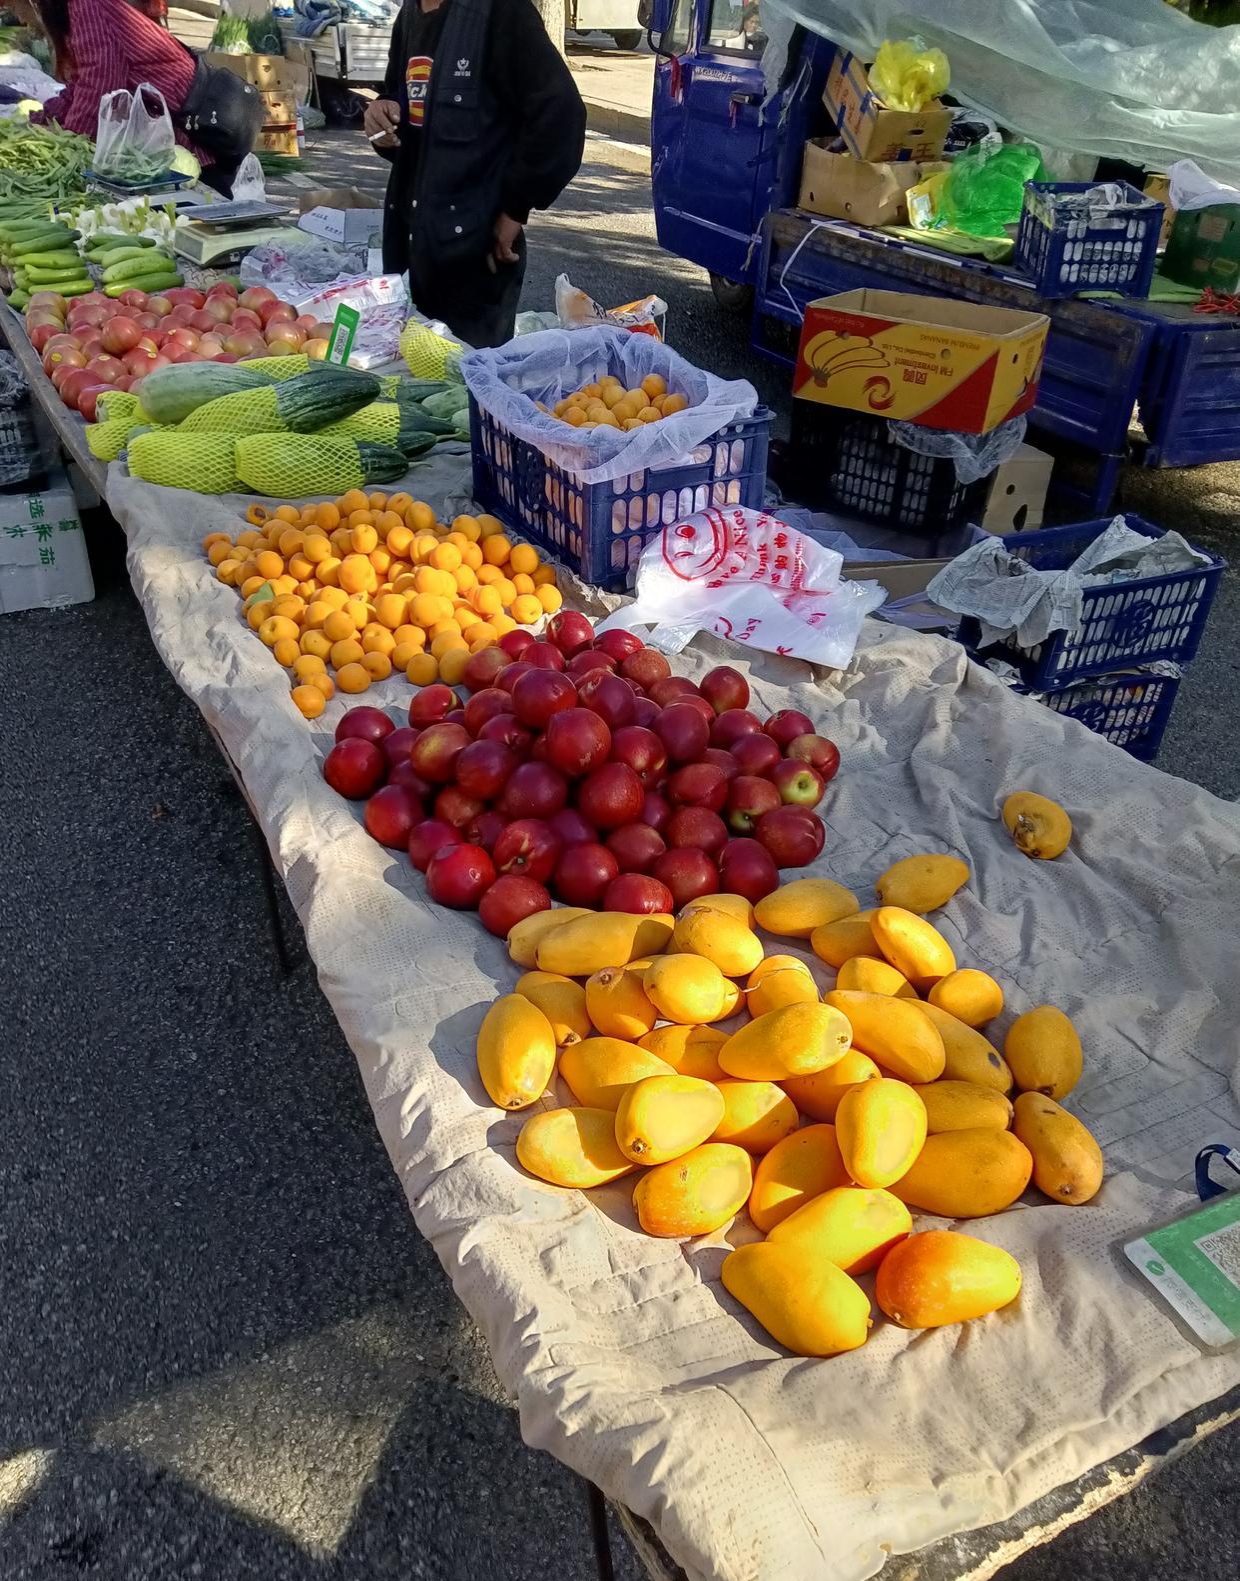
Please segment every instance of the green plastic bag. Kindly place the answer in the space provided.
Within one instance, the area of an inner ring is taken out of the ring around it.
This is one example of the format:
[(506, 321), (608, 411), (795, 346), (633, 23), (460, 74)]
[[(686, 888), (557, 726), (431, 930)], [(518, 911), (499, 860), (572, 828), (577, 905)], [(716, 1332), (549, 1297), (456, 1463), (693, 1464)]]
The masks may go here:
[(1040, 152), (1033, 144), (1014, 144), (995, 148), (982, 147), (962, 153), (952, 163), (941, 197), (941, 213), (949, 226), (974, 236), (1003, 236), (1006, 227), (1018, 223), (1023, 207), (1025, 182), (1046, 178)]

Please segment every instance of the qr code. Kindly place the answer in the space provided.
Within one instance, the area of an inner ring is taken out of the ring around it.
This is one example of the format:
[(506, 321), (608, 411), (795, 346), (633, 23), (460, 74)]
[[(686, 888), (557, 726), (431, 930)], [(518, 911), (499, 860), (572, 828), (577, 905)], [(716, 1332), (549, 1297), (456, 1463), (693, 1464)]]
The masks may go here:
[(1240, 1223), (1220, 1229), (1205, 1236), (1195, 1242), (1196, 1247), (1235, 1285), (1240, 1289)]

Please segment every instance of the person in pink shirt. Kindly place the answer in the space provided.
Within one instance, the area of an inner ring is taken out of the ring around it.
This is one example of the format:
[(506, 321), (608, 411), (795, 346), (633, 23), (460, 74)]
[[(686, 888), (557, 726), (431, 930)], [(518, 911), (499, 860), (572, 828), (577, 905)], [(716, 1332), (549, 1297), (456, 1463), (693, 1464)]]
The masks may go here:
[(30, 119), (95, 138), (101, 100), (110, 92), (123, 89), (132, 92), (147, 83), (163, 94), (179, 142), (189, 148), (204, 166), (202, 179), (227, 196), (242, 158), (251, 150), (264, 116), (258, 91), (230, 72), (207, 66), (147, 14), (159, 5), (159, 0), (146, 0), (145, 10), (127, 0), (34, 0), (33, 9), (53, 48), (56, 72), (68, 86)]

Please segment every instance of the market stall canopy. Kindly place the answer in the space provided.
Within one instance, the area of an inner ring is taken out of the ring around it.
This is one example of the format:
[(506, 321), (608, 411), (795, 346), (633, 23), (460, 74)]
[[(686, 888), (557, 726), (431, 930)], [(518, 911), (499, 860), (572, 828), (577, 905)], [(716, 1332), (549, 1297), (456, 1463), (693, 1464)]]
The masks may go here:
[(1240, 176), (1240, 117), (1235, 87), (1240, 78), (1240, 26), (1214, 28), (1193, 21), (1162, 0), (972, 0), (763, 0), (763, 25), (771, 39), (763, 61), (770, 83), (780, 81), (793, 28), (797, 23), (871, 60), (883, 39), (916, 36), (945, 51), (951, 63), (951, 95), (1043, 146), (1125, 159), (1143, 166), (1163, 169), (1179, 158), (1190, 157), (1209, 173), (1233, 182)]

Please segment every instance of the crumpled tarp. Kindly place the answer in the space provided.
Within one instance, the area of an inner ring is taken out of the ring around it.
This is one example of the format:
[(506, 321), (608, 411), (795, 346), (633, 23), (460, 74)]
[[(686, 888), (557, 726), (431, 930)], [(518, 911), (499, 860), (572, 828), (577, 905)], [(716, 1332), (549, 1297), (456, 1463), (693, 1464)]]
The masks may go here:
[[(319, 771), (345, 698), (308, 726), (288, 702), (286, 678), (239, 617), (236, 593), (215, 581), (199, 547), (205, 531), (238, 527), (228, 502), (137, 483), (112, 465), (107, 500), (128, 534), (130, 572), (160, 654), (237, 764), (302, 922), (323, 988), (355, 1053), (382, 1136), (412, 1207), (517, 1399), (523, 1433), (649, 1520), (690, 1577), (718, 1581), (861, 1581), (895, 1554), (1005, 1517), (1235, 1385), (1236, 1356), (1204, 1356), (1121, 1266), (1116, 1243), (1190, 1205), (1186, 1178), (1200, 1144), (1240, 1140), (1239, 808), (1133, 761), (1071, 721), (1012, 694), (948, 642), (867, 623), (854, 672), (814, 682), (805, 666), (771, 656), (728, 659), (748, 671), (759, 708), (804, 707), (840, 745), (844, 765), (827, 801), (828, 837), (819, 868), (865, 895), (892, 859), (931, 849), (967, 857), (973, 877), (941, 919), (962, 960), (992, 970), (1009, 996), (1000, 1030), (1030, 1005), (1050, 1000), (1071, 1014), (1085, 1042), (1085, 1077), (1070, 1100), (1104, 1145), (1109, 1179), (1091, 1205), (1066, 1209), (1038, 1198), (969, 1229), (1017, 1254), (1026, 1280), (1019, 1304), (979, 1323), (913, 1335), (880, 1321), (864, 1349), (827, 1362), (789, 1358), (720, 1287), (725, 1235), (679, 1244), (638, 1234), (624, 1184), (591, 1196), (548, 1188), (519, 1170), (513, 1148), (523, 1117), (489, 1107), (475, 1071), (474, 1038), (487, 1005), (516, 979), (503, 947), (469, 916), (431, 906), (419, 875), (363, 833), (359, 810), (328, 789)], [(1068, 854), (1049, 864), (1024, 859), (996, 821), (1001, 797), (1020, 786), (1053, 794), (1070, 809), (1077, 833)], [(439, 458), (406, 485), (429, 495), (460, 485), (462, 463)], [(693, 646), (677, 666), (701, 674), (724, 649)], [(393, 680), (365, 698), (405, 706), (409, 688)], [(753, 1236), (743, 1215), (732, 1238)]]
[(762, 23), (770, 39), (762, 64), (772, 91), (781, 80), (793, 27), (798, 23), (871, 61), (884, 39), (915, 36), (947, 53), (951, 71), (950, 95), (1045, 147), (1123, 159), (1146, 168), (1164, 169), (1178, 158), (1192, 158), (1207, 172), (1234, 184), (1240, 174), (1240, 123), (1235, 86), (1240, 77), (1240, 26), (1216, 28), (1197, 23), (1161, 0), (902, 0), (763, 0)]

